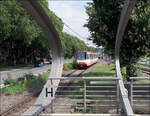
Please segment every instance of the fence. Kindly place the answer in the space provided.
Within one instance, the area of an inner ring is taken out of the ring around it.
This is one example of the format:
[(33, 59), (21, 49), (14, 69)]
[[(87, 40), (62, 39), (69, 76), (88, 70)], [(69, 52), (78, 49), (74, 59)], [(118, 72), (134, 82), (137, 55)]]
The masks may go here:
[[(149, 111), (150, 105), (150, 77), (130, 77), (131, 80), (130, 85), (130, 96), (129, 96), (132, 108), (136, 111), (139, 111), (135, 113), (149, 113), (150, 115), (150, 109)], [(141, 80), (143, 81), (138, 81)]]
[[(51, 81), (52, 85), (51, 88), (50, 86), (51, 90), (47, 90), (47, 95), (50, 94), (51, 94), (54, 99), (52, 100), (51, 107), (51, 113), (62, 113), (66, 112), (71, 113), (71, 112), (80, 113), (104, 113), (108, 112), (109, 109), (113, 111), (112, 113), (114, 113), (118, 112), (119, 107), (118, 100), (116, 100), (120, 98), (117, 98), (119, 93), (118, 94), (117, 87), (117, 78), (111, 77), (63, 77), (59, 78), (49, 78)], [(61, 80), (61, 82), (59, 86), (55, 86), (53, 85), (53, 80)], [(112, 81), (115, 83), (115, 87), (114, 85), (108, 85), (103, 82), (103, 81), (107, 82), (108, 81)], [(102, 86), (96, 85), (98, 81), (103, 83), (103, 85), (100, 85)], [(55, 88), (55, 87), (57, 88), (57, 91), (55, 92), (55, 96), (52, 92), (54, 90), (56, 90)], [(95, 81), (97, 82), (92, 82)]]

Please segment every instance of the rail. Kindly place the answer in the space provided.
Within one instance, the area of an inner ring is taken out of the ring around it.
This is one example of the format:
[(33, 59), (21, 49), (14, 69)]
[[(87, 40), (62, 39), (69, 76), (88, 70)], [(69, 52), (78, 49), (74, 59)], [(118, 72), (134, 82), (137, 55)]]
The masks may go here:
[(120, 80), (118, 78), (112, 77), (49, 77), (48, 80), (107, 80), (111, 81), (116, 80)]
[(150, 80), (150, 77), (130, 77), (131, 81), (136, 80), (141, 80), (139, 79), (146, 80)]
[[(130, 85), (130, 102), (132, 107), (150, 107), (149, 103), (150, 104), (150, 77), (130, 77), (131, 80)], [(143, 80), (143, 82), (136, 82), (136, 80)], [(148, 82), (146, 81), (144, 83), (144, 80), (149, 80)]]

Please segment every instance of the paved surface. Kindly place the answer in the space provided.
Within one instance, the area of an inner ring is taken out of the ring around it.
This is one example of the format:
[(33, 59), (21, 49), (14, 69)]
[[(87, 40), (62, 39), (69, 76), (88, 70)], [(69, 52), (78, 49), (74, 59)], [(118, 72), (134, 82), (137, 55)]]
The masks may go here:
[[(26, 74), (27, 74), (31, 73), (35, 75), (42, 74), (44, 72), (48, 72), (46, 71), (50, 70), (51, 66), (50, 64), (46, 64), (45, 66), (41, 67), (26, 67), (15, 69), (13, 69), (5, 71), (1, 71), (0, 74), (0, 79), (1, 81), (0, 82), (1, 86), (4, 82), (4, 80), (6, 80), (8, 76), (8, 74), (10, 74), (12, 78), (13, 79), (17, 80), (17, 79), (22, 77)], [(74, 60), (70, 59), (68, 60), (64, 60), (64, 64), (69, 63), (70, 63)]]

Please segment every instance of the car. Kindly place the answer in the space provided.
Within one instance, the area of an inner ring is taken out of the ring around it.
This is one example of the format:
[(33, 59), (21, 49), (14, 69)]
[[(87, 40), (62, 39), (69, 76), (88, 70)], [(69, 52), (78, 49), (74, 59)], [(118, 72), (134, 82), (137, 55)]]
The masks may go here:
[(44, 66), (44, 63), (42, 61), (38, 61), (37, 64), (36, 62), (34, 66), (36, 67), (40, 67)]

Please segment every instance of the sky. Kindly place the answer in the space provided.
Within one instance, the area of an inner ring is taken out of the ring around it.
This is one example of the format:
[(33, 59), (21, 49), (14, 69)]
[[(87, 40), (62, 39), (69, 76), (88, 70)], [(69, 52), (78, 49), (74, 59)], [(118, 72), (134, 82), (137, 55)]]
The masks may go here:
[[(62, 19), (62, 20), (66, 25), (64, 27), (63, 31), (78, 37), (78, 38), (82, 40), (89, 46), (95, 46), (95, 44), (91, 43), (93, 42), (86, 39), (90, 36), (90, 34), (87, 28), (82, 26), (87, 23), (88, 15), (86, 13), (85, 7), (84, 7), (87, 3), (88, 2), (93, 2), (88, 0), (87, 1), (83, 0), (76, 1), (72, 1), (60, 0), (56, 1), (52, 0), (53, 1), (49, 0), (48, 3), (49, 1), (49, 9), (53, 11), (56, 15)], [(70, 28), (66, 27), (69, 26)]]

